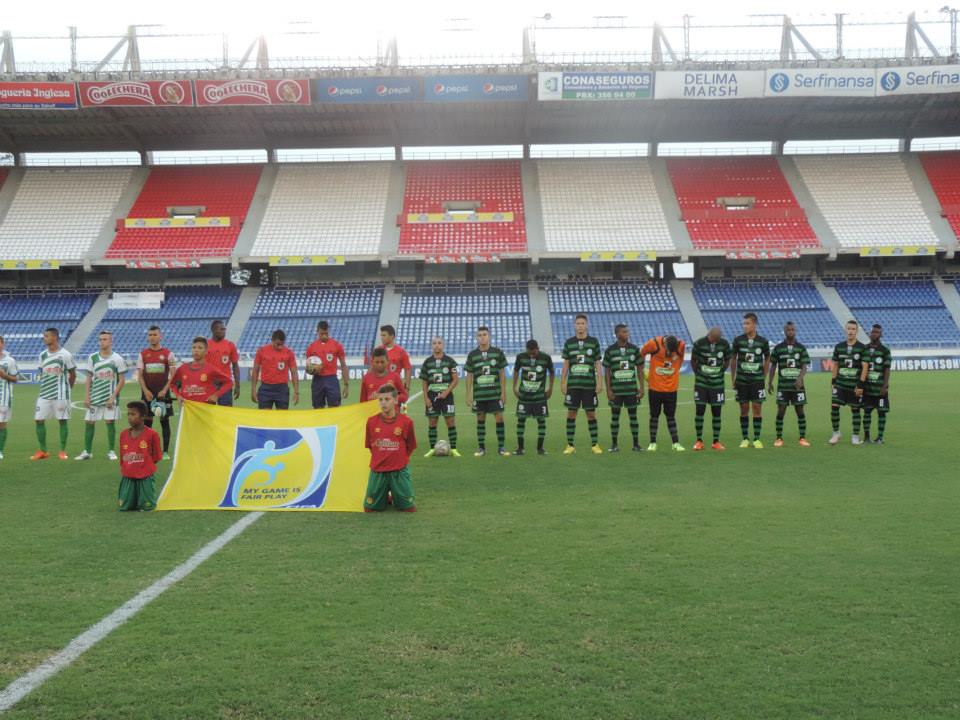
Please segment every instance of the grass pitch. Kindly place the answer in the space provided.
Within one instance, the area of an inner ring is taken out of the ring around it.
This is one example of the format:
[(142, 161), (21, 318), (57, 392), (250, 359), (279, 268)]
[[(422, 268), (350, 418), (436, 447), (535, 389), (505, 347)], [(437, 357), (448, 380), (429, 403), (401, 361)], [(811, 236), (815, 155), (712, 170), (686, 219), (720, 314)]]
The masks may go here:
[[(693, 453), (693, 405), (681, 405), (679, 419), (686, 454), (669, 452), (664, 421), (658, 454), (589, 455), (584, 417), (578, 422), (578, 455), (563, 457), (563, 410), (554, 397), (545, 456), (473, 458), (475, 423), (465, 411), (458, 417), (463, 457), (412, 461), (419, 514), (268, 514), (183, 581), (9, 712), (10, 718), (613, 718), (953, 718), (960, 716), (960, 544), (960, 491), (956, 461), (960, 373), (895, 374), (886, 447), (850, 447), (848, 411), (843, 416), (844, 444), (829, 448), (828, 376), (809, 377), (811, 449), (796, 447), (796, 419), (788, 414), (785, 449), (772, 449), (774, 404), (765, 404), (764, 450), (740, 450), (736, 407), (728, 402), (724, 416), (725, 453)], [(104, 429), (99, 427), (93, 462), (33, 462), (32, 387), (16, 389), (15, 416), (0, 473), (0, 687), (26, 672), (237, 521), (235, 512), (119, 514), (114, 509), (119, 468), (103, 458)], [(70, 455), (82, 449), (82, 415), (77, 411), (71, 428)], [(422, 446), (427, 444), (421, 404), (412, 403)], [(609, 445), (609, 410), (600, 411), (601, 445)], [(514, 449), (515, 417), (507, 414), (508, 447)], [(641, 440), (647, 444), (646, 402), (641, 409)], [(621, 446), (630, 446), (625, 413), (621, 421)], [(526, 444), (535, 446), (535, 423), (529, 422)], [(680, 400), (690, 400), (690, 378), (685, 378)]]

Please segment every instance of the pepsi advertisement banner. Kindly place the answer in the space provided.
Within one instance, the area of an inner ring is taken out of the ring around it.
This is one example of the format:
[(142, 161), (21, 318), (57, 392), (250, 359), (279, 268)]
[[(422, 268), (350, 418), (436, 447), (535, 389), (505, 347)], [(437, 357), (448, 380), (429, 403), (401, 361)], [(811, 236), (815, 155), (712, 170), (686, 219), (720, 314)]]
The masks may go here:
[(317, 103), (351, 104), (360, 103), (372, 103), (414, 102), (423, 100), (423, 86), (421, 78), (413, 77), (401, 78), (393, 77), (335, 78), (319, 78), (315, 82), (315, 98)]
[(527, 101), (529, 77), (524, 75), (443, 75), (441, 76), (427, 76), (423, 79), (425, 100), (429, 102), (476, 102), (499, 101)]

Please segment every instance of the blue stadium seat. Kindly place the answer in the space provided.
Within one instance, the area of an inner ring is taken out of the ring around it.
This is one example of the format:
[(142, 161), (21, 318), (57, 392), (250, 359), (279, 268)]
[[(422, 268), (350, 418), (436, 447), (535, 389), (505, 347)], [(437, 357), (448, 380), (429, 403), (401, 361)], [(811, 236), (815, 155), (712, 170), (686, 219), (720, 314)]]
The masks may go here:
[(34, 361), (43, 348), (42, 337), (43, 329), (52, 326), (59, 328), (62, 343), (66, 342), (80, 321), (93, 305), (99, 293), (85, 291), (40, 293), (17, 291), (0, 295), (0, 333), (5, 339), (5, 350), (21, 361)]

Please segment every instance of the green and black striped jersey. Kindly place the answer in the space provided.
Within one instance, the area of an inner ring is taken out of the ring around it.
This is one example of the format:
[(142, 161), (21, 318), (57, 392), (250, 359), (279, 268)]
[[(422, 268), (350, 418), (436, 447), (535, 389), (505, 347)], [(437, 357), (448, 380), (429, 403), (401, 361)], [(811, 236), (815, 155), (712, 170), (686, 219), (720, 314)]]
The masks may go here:
[(127, 369), (124, 359), (115, 352), (105, 358), (98, 352), (89, 356), (87, 366), (85, 370), (90, 376), (90, 405), (97, 407), (105, 406), (116, 391), (120, 377), (126, 373)]
[(691, 359), (695, 364), (695, 387), (706, 389), (721, 390), (725, 387), (725, 374), (726, 366), (732, 355), (732, 349), (730, 344), (724, 337), (712, 344), (706, 336), (696, 341), (693, 345), (691, 353)]
[(864, 392), (869, 395), (874, 396), (882, 394), (885, 371), (891, 367), (892, 355), (890, 349), (881, 343), (876, 346), (870, 344), (866, 346), (863, 357), (868, 364), (868, 369)]
[(56, 351), (45, 350), (39, 355), (40, 385), (39, 399), (46, 399), (71, 401), (71, 387), (69, 381), (69, 371), (77, 368), (72, 355), (73, 354), (61, 347)]
[(636, 396), (638, 392), (638, 378), (645, 361), (638, 346), (628, 342), (626, 345), (622, 346), (615, 342), (605, 350), (602, 361), (603, 366), (610, 369), (611, 375), (610, 389), (616, 396)]
[(440, 358), (431, 355), (424, 361), (420, 369), (419, 378), (428, 383), (428, 392), (439, 393), (447, 390), (458, 371), (457, 361), (445, 354)]
[(535, 357), (526, 352), (522, 352), (517, 355), (514, 366), (514, 374), (519, 377), (517, 388), (520, 401), (528, 403), (541, 403), (546, 402), (546, 392), (549, 380), (554, 374), (554, 366), (551, 356), (539, 351)]
[(597, 381), (596, 370), (596, 362), (601, 360), (602, 351), (598, 340), (590, 335), (583, 338), (571, 337), (564, 343), (561, 355), (563, 359), (569, 363), (567, 382), (568, 389), (580, 388), (584, 389), (595, 390)]
[(500, 380), (500, 370), (508, 365), (507, 358), (501, 350), (493, 345), (486, 350), (476, 348), (469, 353), (465, 365), (465, 371), (473, 376), (473, 400), (478, 402), (500, 399), (502, 388)]
[(856, 389), (860, 378), (866, 347), (863, 343), (856, 341), (851, 345), (844, 341), (837, 344), (833, 350), (832, 359), (837, 368), (836, 386), (843, 389), (852, 390)]
[(770, 344), (768, 340), (758, 334), (753, 338), (749, 338), (744, 334), (735, 337), (732, 346), (732, 351), (736, 358), (736, 372), (735, 383), (753, 384), (764, 382), (764, 360), (770, 356)]
[(806, 347), (800, 343), (789, 344), (784, 340), (774, 347), (771, 356), (771, 361), (777, 369), (778, 388), (789, 390), (795, 390), (795, 384), (801, 373), (802, 367), (810, 365), (810, 358)]
[[(10, 408), (12, 405), (13, 387), (13, 383), (7, 379), (0, 378), (0, 408)], [(0, 370), (9, 375), (15, 377), (19, 374), (15, 359), (8, 353), (5, 352), (0, 355)]]

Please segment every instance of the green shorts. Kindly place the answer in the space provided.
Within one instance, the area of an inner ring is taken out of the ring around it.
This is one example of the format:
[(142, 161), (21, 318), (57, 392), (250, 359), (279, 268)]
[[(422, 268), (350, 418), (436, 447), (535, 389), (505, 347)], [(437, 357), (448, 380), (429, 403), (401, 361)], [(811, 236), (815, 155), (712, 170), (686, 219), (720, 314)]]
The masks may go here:
[(364, 511), (384, 511), (387, 507), (387, 498), (388, 490), (392, 495), (392, 503), (397, 510), (411, 512), (416, 510), (414, 494), (409, 468), (405, 467), (401, 470), (389, 472), (370, 472), (364, 504)]
[(143, 479), (121, 478), (118, 494), (117, 506), (119, 511), (150, 511), (156, 508), (156, 496), (154, 486), (154, 477), (150, 476)]

